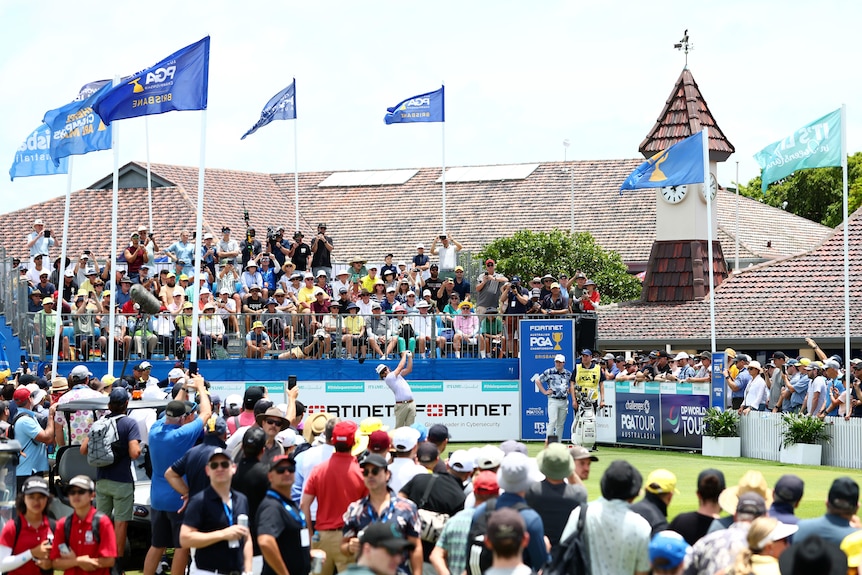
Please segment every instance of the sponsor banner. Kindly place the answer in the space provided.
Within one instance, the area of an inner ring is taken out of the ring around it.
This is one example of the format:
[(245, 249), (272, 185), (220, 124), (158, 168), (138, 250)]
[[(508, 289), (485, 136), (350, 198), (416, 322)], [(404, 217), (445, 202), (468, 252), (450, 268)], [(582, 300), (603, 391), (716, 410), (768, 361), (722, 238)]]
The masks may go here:
[[(541, 393), (531, 378), (554, 366), (554, 358), (558, 353), (566, 356), (565, 368), (572, 372), (575, 368), (575, 321), (571, 319), (543, 320), (521, 320), (519, 329), (521, 346), (520, 369), (520, 388), (521, 440), (543, 440), (546, 435), (546, 427), (548, 423), (547, 397)], [(573, 416), (571, 402), (569, 408), (564, 430), (564, 437), (569, 439)]]
[(610, 385), (606, 385), (606, 393), (608, 388), (612, 386), (616, 388), (616, 393), (639, 394), (656, 394), (663, 393), (662, 388), (662, 382), (647, 381), (643, 382), (631, 381), (615, 381)]
[(605, 383), (605, 407), (597, 409), (596, 418), (596, 441), (599, 443), (614, 444), (617, 440), (617, 432), (616, 419), (614, 415), (614, 407), (616, 403), (616, 393), (613, 382), (609, 381)]
[(722, 352), (712, 353), (711, 370), (711, 387), (710, 391), (711, 399), (711, 406), (716, 407), (722, 410), (731, 403), (727, 399), (728, 395), (725, 377), (723, 373), (725, 368), (725, 354)]
[(621, 393), (617, 390), (614, 410), (616, 414), (617, 436), (617, 442), (624, 444), (653, 445), (658, 447), (661, 443), (661, 422), (660, 395), (656, 394), (632, 393)]
[[(444, 380), (409, 381), (416, 401), (416, 422), (429, 427), (437, 422), (446, 425), (454, 440), (459, 442), (500, 441), (512, 438), (512, 431), (516, 426), (521, 408), (518, 381)], [(390, 427), (394, 426), (394, 399), (391, 391), (382, 380), (366, 381), (303, 381), (299, 383), (301, 389), (299, 398), (306, 406), (309, 413), (327, 412), (358, 422), (367, 417), (379, 417)], [(265, 385), (271, 400), (277, 404), (285, 402), (286, 382), (237, 382), (213, 381), (212, 390), (223, 398), (232, 393), (243, 394), (248, 386)]]
[(702, 448), (703, 419), (709, 406), (710, 397), (706, 395), (663, 395), (661, 397), (661, 419), (662, 445), (669, 447), (678, 447), (698, 449)]

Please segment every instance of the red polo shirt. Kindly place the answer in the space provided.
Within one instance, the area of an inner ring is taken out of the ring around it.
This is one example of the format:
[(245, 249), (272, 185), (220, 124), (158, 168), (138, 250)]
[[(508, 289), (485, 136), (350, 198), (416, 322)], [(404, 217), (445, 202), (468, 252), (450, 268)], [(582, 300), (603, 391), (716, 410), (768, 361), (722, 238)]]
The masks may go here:
[(365, 496), (368, 492), (364, 483), (361, 469), (354, 456), (349, 453), (341, 453), (335, 452), (329, 460), (320, 464), (314, 468), (304, 486), (304, 493), (316, 497), (318, 504), (317, 516), (315, 525), (318, 530), (332, 530), (341, 529), (344, 525), (343, 515), (347, 510), (349, 504)]
[[(92, 519), (97, 510), (93, 506), (83, 520), (75, 513), (56, 522), (55, 538), (51, 553), (52, 561), (60, 558), (60, 545), (65, 542), (77, 556), (88, 556), (93, 558), (116, 557), (117, 551), (114, 527), (110, 519), (106, 514), (102, 516), (99, 523), (99, 541), (97, 542), (92, 531)], [(106, 568), (89, 571), (76, 567), (63, 572), (67, 575), (110, 575), (110, 569)], [(65, 541), (65, 521), (71, 521), (70, 541)]]
[[(19, 515), (22, 527), (22, 531), (19, 535), (14, 549), (12, 549), (12, 555), (17, 555), (33, 548), (37, 546), (47, 539), (48, 535), (51, 531), (49, 522), (47, 517), (43, 516), (42, 522), (38, 528), (32, 528), (23, 515)], [(8, 520), (0, 533), (0, 546), (12, 548), (15, 537), (15, 524), (13, 520)], [(12, 575), (40, 575), (40, 568), (32, 561), (28, 561), (26, 564), (15, 570), (8, 572)]]

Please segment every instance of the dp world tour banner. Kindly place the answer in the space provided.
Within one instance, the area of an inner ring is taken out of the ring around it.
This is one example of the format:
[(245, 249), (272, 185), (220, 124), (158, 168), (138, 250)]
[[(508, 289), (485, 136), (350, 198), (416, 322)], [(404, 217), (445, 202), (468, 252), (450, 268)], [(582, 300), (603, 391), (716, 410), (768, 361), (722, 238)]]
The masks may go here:
[[(409, 380), (417, 407), (416, 422), (429, 427), (437, 422), (447, 426), (454, 442), (501, 441), (513, 438), (516, 433), (516, 424), (520, 408), (518, 382), (514, 380)], [(299, 383), (300, 389), (299, 400), (305, 404), (309, 413), (326, 412), (358, 422), (367, 417), (377, 417), (392, 428), (395, 422), (393, 394), (382, 380), (362, 381), (303, 381)], [(212, 391), (218, 393), (223, 403), (229, 394), (242, 395), (248, 386), (261, 385), (267, 388), (269, 398), (276, 404), (285, 402), (285, 381), (230, 382), (213, 381)]]
[[(546, 427), (548, 423), (547, 397), (541, 393), (532, 379), (534, 375), (540, 374), (547, 369), (554, 367), (554, 358), (559, 353), (566, 357), (566, 369), (571, 371), (575, 369), (575, 320), (569, 319), (552, 320), (542, 319), (540, 320), (521, 320), (519, 326), (520, 357), (521, 429), (521, 438), (525, 440), (544, 440), (546, 435)], [(571, 404), (564, 428), (564, 437), (569, 438), (573, 416)]]
[[(710, 396), (707, 389), (703, 389), (706, 384), (691, 384), (667, 382), (661, 385), (661, 418), (662, 446), (699, 449), (702, 447), (703, 420), (710, 403)], [(699, 385), (698, 389), (692, 388)]]

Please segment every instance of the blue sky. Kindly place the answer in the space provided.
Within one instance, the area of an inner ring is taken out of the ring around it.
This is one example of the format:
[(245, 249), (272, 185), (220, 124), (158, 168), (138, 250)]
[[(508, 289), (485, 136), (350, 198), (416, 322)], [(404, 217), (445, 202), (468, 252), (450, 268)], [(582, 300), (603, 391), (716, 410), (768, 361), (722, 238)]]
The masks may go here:
[[(208, 167), (265, 172), (294, 171), (294, 122), (274, 122), (241, 142), (239, 137), (256, 122), (263, 104), (296, 77), (299, 171), (407, 168), (441, 165), (442, 124), (384, 125), (385, 109), (410, 96), (446, 85), (445, 161), (447, 166), (552, 161), (564, 159), (563, 139), (571, 140), (567, 159), (638, 158), (637, 147), (653, 125), (684, 64), (684, 55), (671, 47), (688, 27), (694, 48), (688, 64), (720, 126), (738, 151), (719, 170), (720, 183), (730, 186), (738, 163), (743, 182), (759, 173), (752, 155), (768, 144), (845, 103), (848, 107), (848, 149), (860, 150), (862, 135), (861, 77), (855, 72), (862, 41), (859, 4), (835, 1), (690, 2), (461, 1), (411, 2), (368, 1), (174, 2), (170, 3), (23, 1), (0, 2), (0, 106), (7, 112), (0, 136), (0, 165), (5, 176), (19, 144), (40, 122), (44, 112), (69, 102), (84, 82), (137, 72), (208, 34), (212, 37), (206, 161)], [(199, 162), (201, 112), (174, 112), (149, 118), (150, 160), (195, 167)], [(0, 180), (0, 213), (65, 194), (66, 176)], [(146, 158), (144, 118), (119, 121), (119, 164)], [(111, 151), (75, 157), (72, 186), (81, 189), (110, 173), (114, 161)]]

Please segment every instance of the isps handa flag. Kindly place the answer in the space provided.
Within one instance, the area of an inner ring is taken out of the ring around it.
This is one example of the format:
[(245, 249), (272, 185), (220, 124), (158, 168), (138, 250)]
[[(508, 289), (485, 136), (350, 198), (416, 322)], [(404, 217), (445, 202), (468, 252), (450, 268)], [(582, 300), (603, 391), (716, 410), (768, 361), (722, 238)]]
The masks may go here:
[(65, 157), (60, 160), (59, 165), (55, 165), (49, 153), (51, 134), (51, 130), (46, 124), (42, 124), (27, 136), (16, 152), (14, 161), (9, 171), (10, 176), (13, 181), (17, 177), (24, 177), (63, 174), (68, 174), (68, 161)]
[(46, 112), (42, 121), (51, 129), (49, 152), (55, 166), (59, 166), (61, 159), (71, 155), (81, 155), (95, 151), (111, 149), (112, 136), (110, 127), (104, 124), (94, 110), (94, 105), (111, 87), (111, 82), (106, 79), (89, 83), (82, 87), (75, 101), (56, 109)]
[(183, 110), (202, 110), (207, 109), (209, 57), (210, 37), (208, 36), (198, 42), (182, 49), (149, 68), (124, 79), (101, 97), (95, 105), (95, 111), (107, 125), (116, 120)]
[(404, 100), (395, 106), (388, 108), (384, 120), (386, 124), (424, 122), (445, 122), (444, 89), (442, 85), (439, 90), (415, 96)]
[(693, 184), (704, 182), (704, 165), (703, 132), (699, 132), (677, 143), (658, 153), (639, 166), (629, 175), (621, 186), (619, 191), (649, 188), (657, 188)]

